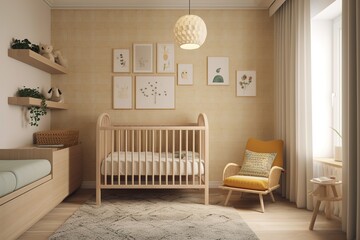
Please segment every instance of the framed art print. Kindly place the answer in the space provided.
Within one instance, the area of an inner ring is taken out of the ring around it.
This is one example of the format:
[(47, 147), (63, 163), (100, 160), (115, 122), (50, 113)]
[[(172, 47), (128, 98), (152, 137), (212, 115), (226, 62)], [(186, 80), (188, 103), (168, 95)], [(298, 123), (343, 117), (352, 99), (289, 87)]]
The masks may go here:
[(237, 96), (256, 96), (256, 71), (237, 71), (236, 78), (236, 86)]
[(157, 72), (160, 73), (174, 73), (175, 71), (175, 67), (174, 48), (174, 44), (170, 44), (158, 43), (157, 46)]
[(114, 49), (113, 52), (113, 72), (128, 73), (130, 72), (130, 53), (129, 49)]
[(175, 85), (174, 80), (175, 82), (174, 76), (136, 76), (136, 109), (175, 109)]
[(178, 64), (178, 85), (193, 85), (193, 64)]
[(153, 44), (134, 44), (133, 47), (133, 67), (134, 73), (152, 73), (153, 71)]
[(132, 109), (132, 77), (130, 76), (117, 76), (113, 78), (113, 108), (116, 109)]
[(208, 57), (208, 85), (229, 85), (229, 58), (227, 57)]

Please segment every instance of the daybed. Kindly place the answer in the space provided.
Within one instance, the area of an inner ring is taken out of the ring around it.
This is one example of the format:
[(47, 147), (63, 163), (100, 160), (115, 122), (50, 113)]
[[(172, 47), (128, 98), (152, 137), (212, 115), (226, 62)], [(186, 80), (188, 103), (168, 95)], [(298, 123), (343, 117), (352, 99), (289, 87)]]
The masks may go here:
[(111, 124), (110, 116), (106, 113), (104, 113), (99, 116), (97, 123), (96, 140), (96, 201), (99, 206), (101, 203), (101, 189), (108, 189), (203, 189), (205, 197), (204, 204), (209, 204), (209, 136), (208, 121), (205, 114), (200, 114), (196, 123), (173, 126), (155, 125), (151, 126), (137, 125), (127, 126)]
[(2, 197), (26, 186), (43, 178), (47, 179), (51, 179), (51, 164), (48, 160), (44, 159), (28, 159), (26, 160), (0, 160), (0, 197)]
[(57, 205), (67, 196), (79, 187), (82, 179), (81, 172), (81, 146), (77, 145), (61, 149), (54, 149), (48, 148), (44, 149), (34, 148), (10, 149), (0, 149), (0, 239), (15, 239), (18, 237)]

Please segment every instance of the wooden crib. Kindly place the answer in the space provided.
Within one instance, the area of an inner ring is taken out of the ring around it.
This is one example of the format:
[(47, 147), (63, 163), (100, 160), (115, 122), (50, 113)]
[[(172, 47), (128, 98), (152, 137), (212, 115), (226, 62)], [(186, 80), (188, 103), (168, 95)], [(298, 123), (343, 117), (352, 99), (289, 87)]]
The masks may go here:
[(132, 126), (112, 125), (109, 114), (103, 113), (98, 117), (96, 133), (96, 201), (97, 205), (101, 205), (101, 189), (204, 189), (205, 200), (205, 204), (209, 204), (209, 130), (207, 118), (205, 114), (199, 114), (197, 123), (175, 126), (154, 125), (152, 126), (136, 125)]

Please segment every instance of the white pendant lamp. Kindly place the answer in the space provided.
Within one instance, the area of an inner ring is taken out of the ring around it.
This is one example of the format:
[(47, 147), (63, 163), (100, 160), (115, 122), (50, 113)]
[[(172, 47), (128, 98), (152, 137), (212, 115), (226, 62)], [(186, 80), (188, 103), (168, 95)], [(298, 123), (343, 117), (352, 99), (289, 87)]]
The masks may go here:
[(189, 14), (183, 16), (178, 19), (175, 25), (174, 30), (175, 40), (179, 46), (183, 49), (191, 50), (192, 49), (196, 49), (200, 47), (205, 41), (207, 34), (207, 30), (205, 22), (198, 16), (194, 15), (190, 15), (190, 0), (189, 1)]

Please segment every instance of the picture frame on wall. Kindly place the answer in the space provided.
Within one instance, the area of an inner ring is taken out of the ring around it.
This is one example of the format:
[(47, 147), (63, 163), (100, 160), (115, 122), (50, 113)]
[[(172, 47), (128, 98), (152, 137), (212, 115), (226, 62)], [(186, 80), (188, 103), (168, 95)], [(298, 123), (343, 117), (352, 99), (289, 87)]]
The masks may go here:
[(153, 71), (153, 44), (149, 43), (141, 44), (135, 43), (137, 44), (133, 44), (133, 69), (134, 73), (152, 73)]
[(236, 88), (237, 96), (256, 96), (256, 71), (237, 71), (236, 76)]
[(172, 43), (157, 43), (157, 72), (160, 73), (174, 73), (175, 71), (175, 51), (174, 44)]
[(208, 85), (229, 85), (229, 58), (227, 57), (208, 57)]
[(178, 85), (193, 85), (193, 64), (178, 64), (178, 73), (177, 71), (178, 79)]
[(175, 109), (175, 76), (136, 76), (135, 82), (136, 88), (135, 92), (136, 98), (135, 109)]
[(130, 76), (116, 76), (114, 77), (113, 78), (113, 108), (116, 109), (132, 109), (133, 90), (132, 85), (132, 77)]
[(129, 73), (130, 71), (130, 50), (128, 49), (114, 49), (113, 52), (113, 72), (116, 73)]

